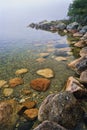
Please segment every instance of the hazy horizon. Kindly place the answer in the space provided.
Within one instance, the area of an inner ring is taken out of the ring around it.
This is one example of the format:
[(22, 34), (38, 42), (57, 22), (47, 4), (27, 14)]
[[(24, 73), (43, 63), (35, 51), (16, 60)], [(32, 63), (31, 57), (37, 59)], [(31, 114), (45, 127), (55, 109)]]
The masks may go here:
[(4, 0), (2, 1), (0, 0), (0, 40), (3, 37), (9, 37), (13, 34), (16, 38), (16, 35), (23, 31), (29, 23), (34, 22), (38, 22), (44, 20), (57, 20), (66, 18), (67, 14), (67, 12), (69, 5), (72, 1), (73, 0)]

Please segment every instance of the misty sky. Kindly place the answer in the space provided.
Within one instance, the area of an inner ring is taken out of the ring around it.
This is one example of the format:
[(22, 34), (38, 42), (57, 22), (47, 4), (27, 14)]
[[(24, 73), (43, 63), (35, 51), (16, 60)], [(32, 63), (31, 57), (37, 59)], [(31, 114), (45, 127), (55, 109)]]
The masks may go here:
[(0, 35), (8, 35), (8, 31), (10, 33), (14, 32), (16, 35), (18, 32), (19, 31), (23, 31), (22, 29), (26, 27), (29, 23), (34, 22), (38, 22), (46, 19), (47, 20), (56, 20), (66, 18), (67, 12), (69, 5), (72, 1), (73, 0), (0, 0)]

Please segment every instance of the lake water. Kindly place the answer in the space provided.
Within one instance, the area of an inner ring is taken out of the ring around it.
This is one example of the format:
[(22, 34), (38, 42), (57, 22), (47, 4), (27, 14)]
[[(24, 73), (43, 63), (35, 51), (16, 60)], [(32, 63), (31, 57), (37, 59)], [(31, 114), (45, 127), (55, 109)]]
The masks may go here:
[[(49, 20), (56, 20), (66, 18), (67, 10), (69, 5), (72, 0), (41, 0), (10, 0), (4, 0), (2, 1), (0, 0), (0, 53), (0, 80), (6, 80), (8, 83), (9, 79), (11, 79), (16, 77), (15, 72), (17, 69), (26, 68), (30, 71), (29, 72), (23, 76), (24, 82), (24, 84), (17, 87), (15, 87), (13, 94), (8, 97), (5, 96), (3, 92), (5, 88), (1, 88), (0, 95), (0, 100), (6, 99), (10, 99), (15, 98), (18, 102), (19, 100), (29, 98), (30, 100), (34, 100), (37, 101), (38, 107), (40, 104), (47, 95), (51, 93), (57, 93), (63, 89), (68, 78), (70, 76), (76, 74), (69, 68), (68, 68), (67, 64), (74, 59), (73, 52), (72, 54), (72, 49), (69, 45), (69, 43), (67, 40), (67, 36), (60, 36), (57, 32), (53, 33), (45, 31), (32, 29), (31, 28), (27, 28), (27, 25), (32, 22), (39, 22), (46, 19)], [(36, 71), (44, 68), (50, 68), (54, 71), (55, 77), (51, 79), (51, 84), (49, 89), (45, 92), (41, 92), (41, 93), (31, 89), (29, 84), (31, 80), (42, 76), (36, 75)], [(49, 53), (48, 57), (44, 57), (43, 56), (44, 60), (43, 62), (38, 62), (37, 58), (42, 58), (40, 53)], [(21, 91), (24, 89), (29, 89), (31, 92), (31, 94), (28, 98), (27, 96), (22, 94)], [(67, 58), (66, 59), (65, 61), (58, 60), (59, 56)]]

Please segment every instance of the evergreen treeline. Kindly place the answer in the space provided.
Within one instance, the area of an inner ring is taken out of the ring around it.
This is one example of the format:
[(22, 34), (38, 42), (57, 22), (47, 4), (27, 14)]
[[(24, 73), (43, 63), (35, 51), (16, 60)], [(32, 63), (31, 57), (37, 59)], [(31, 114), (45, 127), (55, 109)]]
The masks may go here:
[(71, 21), (75, 21), (80, 23), (83, 24), (87, 24), (87, 0), (74, 0), (72, 4), (70, 4), (69, 8), (68, 15)]

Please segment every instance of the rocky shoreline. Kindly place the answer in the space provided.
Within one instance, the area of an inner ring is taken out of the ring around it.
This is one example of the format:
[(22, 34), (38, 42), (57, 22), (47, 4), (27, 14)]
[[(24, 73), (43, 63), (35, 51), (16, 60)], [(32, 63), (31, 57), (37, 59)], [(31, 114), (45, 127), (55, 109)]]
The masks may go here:
[[(60, 21), (53, 21), (49, 22), (45, 20), (39, 23), (32, 23), (27, 27), (30, 27), (47, 31), (51, 31), (55, 32), (60, 31), (64, 33), (66, 35), (71, 33), (72, 37), (80, 39), (78, 41), (78, 42), (73, 43), (75, 47), (77, 47), (81, 49), (79, 54), (79, 58), (71, 62), (67, 65), (69, 67), (75, 71), (77, 75), (77, 77), (73, 77), (73, 76), (69, 77), (65, 85), (64, 89), (60, 92), (56, 94), (49, 94), (38, 109), (36, 101), (31, 101), (27, 98), (28, 99), (22, 99), (18, 102), (14, 99), (9, 99), (8, 97), (13, 93), (14, 88), (20, 85), (24, 84), (23, 75), (27, 74), (29, 69), (23, 68), (20, 69), (15, 72), (15, 78), (9, 80), (8, 82), (3, 80), (0, 80), (0, 88), (4, 88), (4, 89), (3, 93), (6, 98), (7, 96), (8, 100), (2, 101), (0, 103), (0, 130), (23, 130), (28, 130), (32, 128), (32, 129), (37, 130), (45, 130), (49, 129), (54, 130), (58, 129), (59, 130), (75, 130), (80, 124), (82, 121), (85, 125), (85, 126), (84, 130), (86, 130), (87, 126), (87, 106), (83, 105), (87, 102), (87, 49), (87, 26), (82, 26), (78, 23), (74, 22), (67, 25), (66, 22)], [(40, 76), (42, 77), (34, 79), (30, 82), (30, 87), (35, 90), (40, 92), (44, 92), (49, 88), (51, 81), (51, 77), (52, 79), (55, 75), (52, 69), (48, 68), (44, 68), (44, 69), (37, 70), (36, 74), (37, 73)], [(50, 54), (48, 53), (41, 53), (41, 58), (38, 59), (38, 62), (43, 62), (45, 56), (46, 57)], [(26, 89), (21, 92), (25, 94), (26, 95), (30, 95), (31, 93), (32, 92), (27, 89)], [(38, 123), (39, 125), (37, 127), (33, 126), (34, 122), (37, 118), (38, 116)], [(24, 120), (23, 124), (18, 124), (19, 119), (20, 120)], [(62, 57), (57, 57), (59, 58), (55, 60), (61, 60), (61, 58)], [(63, 56), (62, 60), (66, 60)], [(51, 51), (53, 50), (48, 50)]]
[[(70, 32), (73, 37), (77, 37), (79, 39), (78, 42), (74, 43), (74, 46), (80, 48), (81, 50), (79, 54), (80, 56), (81, 57), (77, 59), (68, 64), (68, 66), (74, 70), (77, 74), (79, 77), (75, 78), (71, 76), (72, 77), (69, 77), (65, 86), (65, 88), (64, 92), (59, 92), (61, 93), (54, 95), (56, 94), (49, 95), (42, 103), (39, 109), (38, 116), (39, 121), (43, 122), (33, 130), (41, 130), (50, 129), (54, 130), (59, 129), (63, 130), (66, 128), (67, 129), (74, 129), (81, 120), (84, 120), (84, 113), (86, 114), (87, 113), (87, 109), (85, 112), (84, 110), (81, 106), (80, 102), (84, 100), (87, 101), (87, 25), (83, 26), (76, 22), (71, 23), (67, 25), (61, 21), (53, 21), (49, 22), (45, 20), (37, 24), (33, 23), (32, 23), (28, 26), (32, 28), (39, 29), (49, 31), (61, 31), (66, 34)], [(74, 99), (70, 99), (70, 97), (68, 96), (70, 96), (76, 100), (76, 103), (74, 103)], [(65, 128), (61, 128), (61, 126), (65, 127)], [(57, 125), (62, 125), (60, 126), (55, 126)], [(85, 118), (86, 121), (87, 119), (87, 118)], [(75, 104), (75, 108), (74, 106)]]

